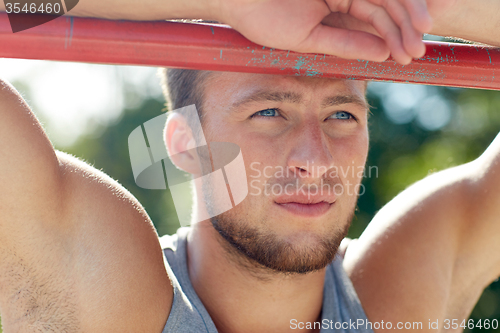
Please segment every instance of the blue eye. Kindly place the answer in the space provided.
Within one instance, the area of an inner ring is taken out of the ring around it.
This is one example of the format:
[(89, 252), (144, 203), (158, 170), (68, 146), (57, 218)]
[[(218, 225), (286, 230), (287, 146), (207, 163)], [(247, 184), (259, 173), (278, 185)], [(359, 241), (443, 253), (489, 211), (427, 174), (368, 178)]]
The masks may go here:
[(343, 111), (339, 111), (330, 116), (329, 118), (337, 119), (348, 120), (353, 120), (355, 119), (353, 115), (348, 112)]
[(273, 117), (279, 116), (279, 113), (277, 109), (267, 109), (259, 111), (252, 115), (253, 116)]

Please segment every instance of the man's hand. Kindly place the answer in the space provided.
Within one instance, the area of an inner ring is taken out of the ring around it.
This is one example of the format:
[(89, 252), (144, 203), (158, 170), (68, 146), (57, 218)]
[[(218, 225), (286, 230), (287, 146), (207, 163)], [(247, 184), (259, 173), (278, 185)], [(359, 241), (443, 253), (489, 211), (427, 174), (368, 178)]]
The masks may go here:
[(437, 15), (448, 9), (455, 0), (430, 0), (428, 10), (426, 0), (270, 0), (264, 1), (242, 0), (219, 1), (220, 10), (217, 19), (230, 25), (252, 41), (270, 47), (293, 50), (300, 52), (331, 54), (345, 58), (385, 61), (390, 54), (400, 64), (408, 64), (412, 58), (422, 57), (426, 51), (422, 40), (422, 34), (430, 31), (432, 27), (432, 19), (430, 13)]

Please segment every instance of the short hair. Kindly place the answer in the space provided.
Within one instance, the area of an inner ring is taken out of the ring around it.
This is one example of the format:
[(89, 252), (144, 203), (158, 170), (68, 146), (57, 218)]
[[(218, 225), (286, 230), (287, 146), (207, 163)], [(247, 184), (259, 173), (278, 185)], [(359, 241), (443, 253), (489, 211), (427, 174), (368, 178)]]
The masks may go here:
[[(166, 100), (166, 109), (171, 112), (175, 112), (183, 115), (187, 124), (190, 128), (194, 137), (197, 142), (201, 142), (204, 135), (201, 126), (203, 126), (203, 117), (204, 89), (207, 78), (212, 72), (208, 71), (167, 68), (160, 69), (161, 83), (164, 96)], [(182, 112), (182, 108), (193, 104), (195, 105), (199, 120), (199, 126), (195, 118)]]
[(212, 72), (208, 71), (168, 68), (162, 68), (160, 71), (162, 90), (166, 100), (166, 107), (168, 111), (175, 111), (180, 108), (194, 104), (196, 107), (201, 121), (202, 115), (204, 91), (204, 85), (208, 76)]

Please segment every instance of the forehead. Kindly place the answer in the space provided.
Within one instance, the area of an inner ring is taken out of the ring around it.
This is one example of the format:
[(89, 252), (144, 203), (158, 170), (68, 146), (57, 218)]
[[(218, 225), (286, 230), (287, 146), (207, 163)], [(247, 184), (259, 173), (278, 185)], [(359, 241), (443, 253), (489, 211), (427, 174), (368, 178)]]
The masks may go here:
[(292, 96), (287, 99), (298, 103), (308, 103), (316, 101), (320, 101), (331, 96), (341, 95), (357, 96), (361, 100), (365, 100), (366, 81), (333, 79), (308, 77), (273, 75), (244, 73), (212, 72), (206, 79), (204, 83), (204, 99), (205, 105), (215, 104), (219, 107), (226, 105), (234, 105), (249, 98), (251, 96), (261, 93), (277, 94), (284, 93)]

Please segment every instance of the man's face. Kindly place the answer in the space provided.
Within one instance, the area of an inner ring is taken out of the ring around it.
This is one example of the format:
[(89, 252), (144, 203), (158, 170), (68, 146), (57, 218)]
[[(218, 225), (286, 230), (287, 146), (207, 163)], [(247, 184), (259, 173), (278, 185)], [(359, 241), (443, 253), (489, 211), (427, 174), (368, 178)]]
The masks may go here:
[[(365, 84), (360, 81), (232, 73), (216, 73), (207, 80), (205, 89), (203, 126), (207, 142), (232, 142), (238, 145), (241, 149), (246, 168), (249, 193), (245, 200), (232, 209), (212, 219), (213, 225), (226, 240), (252, 263), (282, 272), (305, 272), (323, 268), (332, 260), (340, 242), (347, 232), (355, 207), (368, 150), (367, 107), (364, 96)], [(210, 200), (211, 184), (204, 184), (203, 191), (206, 200)]]

